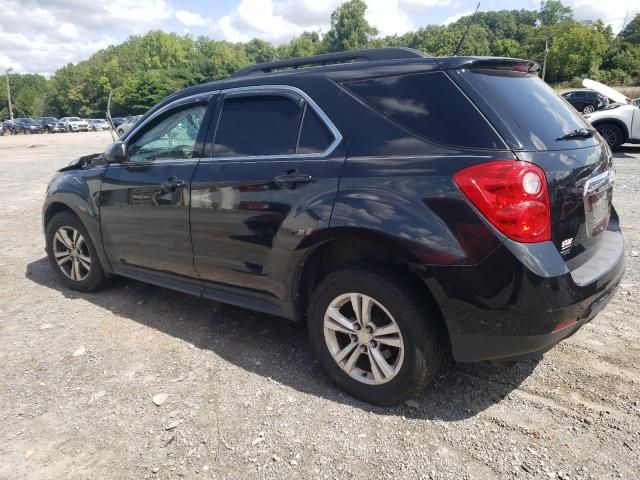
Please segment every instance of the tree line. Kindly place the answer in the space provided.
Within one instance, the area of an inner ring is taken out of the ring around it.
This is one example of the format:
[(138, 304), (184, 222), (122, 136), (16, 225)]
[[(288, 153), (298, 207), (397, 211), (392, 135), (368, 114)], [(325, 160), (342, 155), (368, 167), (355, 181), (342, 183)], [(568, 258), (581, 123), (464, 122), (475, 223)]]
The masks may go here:
[[(635, 15), (616, 36), (601, 20), (581, 22), (574, 20), (572, 9), (557, 0), (543, 1), (540, 10), (504, 10), (478, 13), (474, 16), (465, 16), (448, 25), (428, 25), (410, 33), (382, 37), (365, 19), (366, 5), (363, 0), (349, 0), (332, 12), (330, 29), (323, 35), (317, 32), (306, 32), (284, 44), (275, 46), (258, 38), (244, 43), (234, 43), (159, 31), (152, 31), (143, 36), (132, 36), (125, 42), (99, 51), (86, 60), (61, 67), (49, 79), (37, 74), (10, 74), (14, 117), (58, 116), (104, 117), (109, 92), (113, 91), (112, 114), (121, 115), (142, 113), (165, 96), (186, 86), (223, 78), (251, 63), (363, 48), (394, 46), (411, 47), (435, 56), (451, 55), (467, 27), (468, 32), (459, 55), (490, 55), (526, 58), (542, 62), (547, 55), (546, 81), (553, 83), (567, 82), (578, 83), (584, 76), (615, 85), (640, 85), (640, 14)], [(0, 87), (0, 119), (8, 118), (6, 89)]]

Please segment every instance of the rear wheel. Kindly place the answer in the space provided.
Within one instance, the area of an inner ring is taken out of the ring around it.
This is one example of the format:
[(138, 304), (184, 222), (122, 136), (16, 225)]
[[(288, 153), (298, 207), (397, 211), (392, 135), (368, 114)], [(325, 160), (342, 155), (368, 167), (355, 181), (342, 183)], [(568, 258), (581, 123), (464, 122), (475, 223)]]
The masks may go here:
[(47, 253), (52, 266), (61, 280), (71, 289), (87, 292), (93, 291), (104, 285), (107, 279), (100, 264), (95, 248), (82, 222), (72, 212), (60, 212), (53, 217), (47, 226), (46, 233)]
[(442, 353), (441, 338), (435, 316), (420, 300), (417, 293), (406, 287), (408, 282), (403, 277), (364, 269), (353, 268), (330, 273), (315, 290), (309, 313), (309, 332), (312, 349), (326, 372), (338, 385), (354, 397), (369, 403), (381, 405), (391, 405), (396, 404), (412, 396), (421, 390), (434, 378), (441, 363)]
[(612, 150), (619, 148), (624, 142), (624, 136), (622, 130), (617, 125), (605, 123), (605, 124), (596, 125), (596, 129), (598, 132), (608, 144)]
[(594, 112), (595, 110), (594, 106), (589, 104), (588, 104), (586, 105), (585, 105), (582, 111), (585, 114), (590, 114)]

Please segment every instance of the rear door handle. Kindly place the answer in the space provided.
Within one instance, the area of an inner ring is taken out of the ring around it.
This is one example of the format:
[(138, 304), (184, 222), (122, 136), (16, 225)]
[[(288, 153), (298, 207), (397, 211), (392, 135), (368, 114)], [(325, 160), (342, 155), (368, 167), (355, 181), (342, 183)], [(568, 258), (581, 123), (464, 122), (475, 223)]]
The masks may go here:
[(310, 183), (313, 179), (311, 175), (296, 173), (289, 173), (285, 174), (279, 175), (275, 177), (275, 181), (277, 184), (288, 185), (293, 185), (297, 184)]
[(185, 181), (180, 179), (167, 179), (167, 180), (160, 182), (160, 186), (163, 191), (169, 190), (171, 191), (175, 191), (179, 188), (181, 188), (185, 186)]

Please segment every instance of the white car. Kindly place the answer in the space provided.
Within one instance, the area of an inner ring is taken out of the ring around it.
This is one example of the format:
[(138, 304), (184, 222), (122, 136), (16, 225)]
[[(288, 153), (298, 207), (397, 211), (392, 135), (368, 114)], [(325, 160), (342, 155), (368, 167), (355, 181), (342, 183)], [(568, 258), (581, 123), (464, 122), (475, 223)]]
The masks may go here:
[(89, 131), (89, 124), (85, 121), (77, 117), (62, 117), (59, 121), (64, 124), (65, 130), (68, 132)]
[(586, 78), (582, 83), (585, 87), (596, 91), (614, 101), (606, 107), (584, 116), (595, 128), (613, 150), (618, 148), (625, 143), (640, 143), (640, 108), (637, 101), (632, 100), (616, 90), (600, 83)]

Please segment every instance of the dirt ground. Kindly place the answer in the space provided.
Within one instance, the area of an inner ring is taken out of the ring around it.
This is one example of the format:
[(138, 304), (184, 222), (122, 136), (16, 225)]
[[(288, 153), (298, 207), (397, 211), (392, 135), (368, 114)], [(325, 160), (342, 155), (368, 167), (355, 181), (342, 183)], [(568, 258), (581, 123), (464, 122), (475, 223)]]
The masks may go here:
[(124, 279), (96, 294), (79, 294), (65, 288), (57, 281), (45, 258), (40, 212), (46, 184), (52, 173), (78, 155), (102, 150), (110, 140), (108, 132), (0, 137), (0, 478), (76, 478), (378, 478), (489, 479), (522, 478), (599, 479), (640, 477), (640, 322), (638, 312), (640, 292), (640, 148), (630, 146), (616, 156), (617, 184), (614, 203), (621, 216), (627, 244), (627, 272), (614, 300), (593, 322), (540, 358), (523, 362), (505, 371), (488, 364), (450, 365), (430, 388), (403, 407), (376, 408), (350, 398), (328, 381), (310, 355), (305, 330), (298, 324)]

